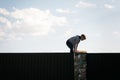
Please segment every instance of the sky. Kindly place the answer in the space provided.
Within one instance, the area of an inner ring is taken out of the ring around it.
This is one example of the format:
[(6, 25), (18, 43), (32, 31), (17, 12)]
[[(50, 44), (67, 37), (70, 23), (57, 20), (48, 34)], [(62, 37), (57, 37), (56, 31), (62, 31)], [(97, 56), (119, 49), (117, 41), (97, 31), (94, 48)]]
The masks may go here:
[(111, 52), (120, 52), (120, 21), (120, 0), (0, 0), (0, 52), (69, 52), (69, 48), (66, 45), (66, 40), (71, 37), (77, 35), (85, 34), (86, 36), (86, 40), (84, 41), (80, 41), (79, 45), (78, 46), (78, 50), (84, 50), (88, 52), (88, 53)]

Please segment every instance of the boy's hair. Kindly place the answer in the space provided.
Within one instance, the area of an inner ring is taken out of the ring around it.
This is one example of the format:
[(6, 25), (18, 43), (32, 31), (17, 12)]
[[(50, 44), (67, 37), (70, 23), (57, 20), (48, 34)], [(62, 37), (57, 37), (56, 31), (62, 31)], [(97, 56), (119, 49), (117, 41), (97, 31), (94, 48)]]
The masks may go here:
[(85, 40), (86, 38), (87, 37), (83, 34), (81, 34), (82, 38), (83, 36)]

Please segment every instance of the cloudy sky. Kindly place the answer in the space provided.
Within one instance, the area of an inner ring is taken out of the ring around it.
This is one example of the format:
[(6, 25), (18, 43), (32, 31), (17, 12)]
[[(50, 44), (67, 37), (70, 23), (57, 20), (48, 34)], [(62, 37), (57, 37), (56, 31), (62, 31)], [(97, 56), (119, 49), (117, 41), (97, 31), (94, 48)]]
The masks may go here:
[(66, 40), (70, 37), (77, 35), (81, 35), (82, 33), (86, 34), (87, 39), (85, 41), (81, 41), (78, 47), (78, 50), (85, 50), (89, 53), (94, 52), (120, 52), (120, 4), (120, 0), (0, 0), (0, 52), (69, 52), (69, 48), (66, 45)]

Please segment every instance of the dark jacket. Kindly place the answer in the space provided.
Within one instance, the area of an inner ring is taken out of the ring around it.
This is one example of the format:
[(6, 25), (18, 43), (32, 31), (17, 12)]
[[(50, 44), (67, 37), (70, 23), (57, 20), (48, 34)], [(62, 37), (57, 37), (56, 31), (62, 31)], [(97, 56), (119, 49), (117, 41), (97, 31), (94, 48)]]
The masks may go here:
[(73, 46), (74, 50), (77, 50), (77, 48), (81, 38), (79, 37), (81, 36), (77, 35), (75, 36), (74, 36), (68, 39), (69, 41)]

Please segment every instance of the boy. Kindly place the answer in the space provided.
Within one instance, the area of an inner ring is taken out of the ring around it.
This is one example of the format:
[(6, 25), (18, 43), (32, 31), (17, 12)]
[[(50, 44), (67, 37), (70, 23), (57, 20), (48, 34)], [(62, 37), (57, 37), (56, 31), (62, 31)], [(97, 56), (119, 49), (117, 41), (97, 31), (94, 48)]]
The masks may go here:
[(75, 52), (77, 52), (77, 48), (80, 41), (82, 41), (86, 39), (86, 36), (83, 34), (80, 35), (82, 36), (77, 35), (70, 38), (66, 41), (66, 45), (70, 48), (70, 52), (71, 54)]

